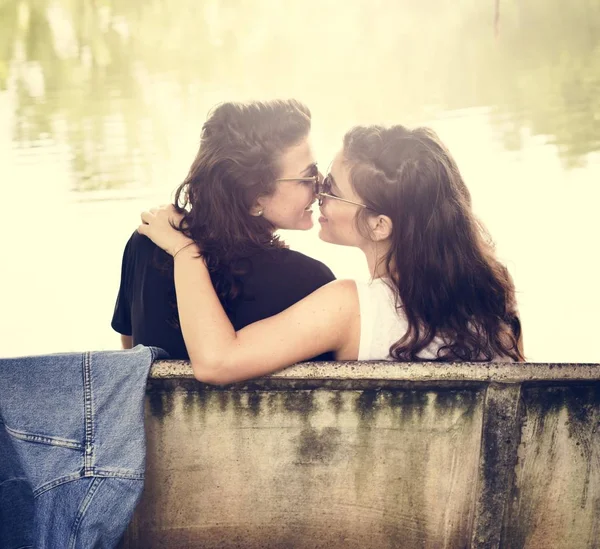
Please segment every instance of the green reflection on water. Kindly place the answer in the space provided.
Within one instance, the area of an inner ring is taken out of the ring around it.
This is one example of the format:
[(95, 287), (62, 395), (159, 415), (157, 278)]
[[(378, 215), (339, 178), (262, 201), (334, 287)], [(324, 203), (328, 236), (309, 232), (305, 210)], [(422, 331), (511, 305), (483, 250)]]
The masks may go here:
[(337, 0), (294, 2), (239, 0), (175, 0), (167, 3), (161, 0), (0, 0), (0, 90), (13, 90), (15, 115), (14, 144), (23, 147), (43, 146), (47, 141), (68, 145), (76, 190), (116, 187), (151, 180), (155, 163), (168, 159), (178, 145), (178, 126), (190, 121), (199, 126), (210, 106), (222, 99), (295, 95), (330, 114), (330, 121), (324, 121), (325, 132), (334, 119), (354, 122), (408, 122), (434, 118), (445, 111), (473, 107), (489, 107), (491, 124), (509, 150), (519, 150), (524, 127), (556, 144), (566, 168), (584, 163), (586, 154), (600, 147), (600, 0), (574, 0), (567, 5), (563, 0), (501, 0), (499, 33), (493, 32), (494, 1), (395, 0), (347, 1), (342, 9)]

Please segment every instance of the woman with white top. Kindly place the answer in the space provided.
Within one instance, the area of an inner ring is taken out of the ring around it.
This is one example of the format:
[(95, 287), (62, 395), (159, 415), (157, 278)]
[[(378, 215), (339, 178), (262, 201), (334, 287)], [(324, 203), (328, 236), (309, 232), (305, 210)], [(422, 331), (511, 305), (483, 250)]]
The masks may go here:
[(235, 331), (217, 298), (201, 254), (202, 244), (187, 237), (183, 216), (171, 206), (144, 212), (139, 230), (174, 257), (176, 293), (182, 331), (196, 379), (209, 383), (224, 384), (260, 376), (331, 350), (338, 360), (524, 361), (522, 337), (516, 305), (514, 285), (506, 268), (495, 258), (493, 245), (472, 212), (470, 195), (452, 157), (433, 131), (424, 127), (411, 130), (399, 125), (387, 128), (375, 126), (353, 128), (345, 135), (342, 146), (320, 188), (320, 238), (328, 242), (360, 248), (365, 254), (372, 278), (370, 284), (341, 279), (329, 283), (279, 314)]

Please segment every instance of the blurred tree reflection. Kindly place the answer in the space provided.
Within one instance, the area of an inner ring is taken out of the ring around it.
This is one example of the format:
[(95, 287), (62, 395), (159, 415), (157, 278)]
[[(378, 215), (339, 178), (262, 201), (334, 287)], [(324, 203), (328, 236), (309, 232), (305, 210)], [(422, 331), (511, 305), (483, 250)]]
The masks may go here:
[[(142, 8), (137, 1), (119, 2), (117, 7), (108, 2), (89, 0), (5, 0), (0, 6), (0, 79), (0, 85), (5, 90), (11, 81), (16, 94), (16, 115), (15, 140), (23, 146), (31, 146), (47, 138), (67, 143), (72, 153), (72, 164), (77, 188), (81, 190), (114, 187), (150, 177), (150, 161), (168, 152), (161, 114), (153, 109), (149, 92), (155, 84), (154, 77), (172, 70), (181, 73), (172, 79), (184, 88), (189, 75), (199, 76), (207, 63), (201, 58), (186, 58), (186, 49), (180, 47), (179, 53), (161, 45), (170, 38), (163, 30), (169, 11), (163, 2), (151, 2)], [(205, 35), (196, 22), (183, 40)], [(183, 31), (179, 23), (170, 26), (171, 33)], [(205, 56), (209, 55), (208, 48), (202, 48)]]
[(96, 189), (152, 181), (155, 165), (178, 148), (184, 121), (192, 119), (200, 124), (209, 106), (232, 97), (253, 98), (294, 95), (306, 101), (333, 129), (334, 121), (363, 122), (414, 121), (446, 110), (482, 106), (491, 107), (491, 121), (509, 149), (520, 148), (523, 127), (556, 143), (566, 166), (578, 165), (589, 151), (600, 150), (600, 0), (575, 0), (567, 5), (561, 0), (501, 0), (499, 35), (494, 35), (494, 2), (426, 0), (347, 1), (342, 9), (338, 1), (291, 2), (243, 0), (175, 0), (0, 0), (0, 90), (13, 90), (15, 97), (14, 141), (25, 148), (46, 140), (68, 145), (77, 189)]
[(492, 122), (503, 134), (507, 148), (520, 147), (520, 129), (526, 127), (534, 134), (546, 136), (547, 141), (556, 144), (566, 167), (579, 166), (589, 152), (600, 150), (600, 34), (600, 0), (580, 0), (567, 4), (559, 0), (503, 0), (499, 35), (496, 46), (476, 61), (485, 73), (485, 88), (482, 95), (493, 108)]

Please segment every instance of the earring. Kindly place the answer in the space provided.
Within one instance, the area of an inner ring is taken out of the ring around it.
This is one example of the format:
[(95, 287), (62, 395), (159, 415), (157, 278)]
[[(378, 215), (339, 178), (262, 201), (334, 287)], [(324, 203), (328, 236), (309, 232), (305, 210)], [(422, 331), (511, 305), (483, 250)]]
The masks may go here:
[(257, 211), (254, 215), (254, 216), (259, 217), (263, 215), (264, 211), (265, 210), (261, 209)]

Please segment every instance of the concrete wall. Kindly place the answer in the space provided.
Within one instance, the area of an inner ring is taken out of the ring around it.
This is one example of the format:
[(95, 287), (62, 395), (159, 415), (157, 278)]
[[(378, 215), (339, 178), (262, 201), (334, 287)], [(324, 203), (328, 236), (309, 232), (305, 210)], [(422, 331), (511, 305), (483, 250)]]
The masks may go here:
[(148, 437), (147, 479), (144, 495), (121, 547), (126, 548), (379, 548), (551, 548), (572, 549), (600, 547), (600, 365), (508, 365), (349, 363), (306, 363), (261, 380), (218, 389), (197, 383), (185, 363), (163, 362), (154, 365), (148, 387), (146, 428)]

